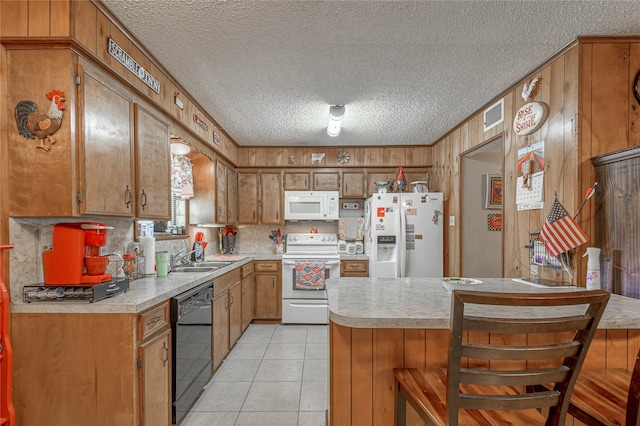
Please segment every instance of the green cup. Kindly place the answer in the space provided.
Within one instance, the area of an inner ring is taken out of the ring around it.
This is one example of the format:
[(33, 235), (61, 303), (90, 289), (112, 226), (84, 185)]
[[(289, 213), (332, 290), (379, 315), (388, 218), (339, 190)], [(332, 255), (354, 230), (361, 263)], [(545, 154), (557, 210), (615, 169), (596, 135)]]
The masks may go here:
[(169, 263), (169, 255), (168, 251), (157, 251), (156, 254), (156, 275), (159, 277), (165, 277), (168, 275)]

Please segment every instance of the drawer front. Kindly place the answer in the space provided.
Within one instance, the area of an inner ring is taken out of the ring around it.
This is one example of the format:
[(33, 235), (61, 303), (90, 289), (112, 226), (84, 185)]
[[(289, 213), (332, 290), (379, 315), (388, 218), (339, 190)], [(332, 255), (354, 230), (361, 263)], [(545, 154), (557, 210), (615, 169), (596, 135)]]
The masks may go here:
[(240, 267), (214, 279), (214, 297), (225, 292), (232, 286), (236, 283), (241, 281), (241, 274)]
[(169, 302), (167, 301), (144, 312), (138, 315), (138, 339), (142, 341), (151, 336), (158, 331), (164, 329), (169, 326)]
[(253, 273), (254, 273), (254, 262), (251, 262), (247, 264), (242, 266), (241, 273), (241, 277), (244, 278)]
[(255, 271), (258, 272), (280, 272), (281, 262), (277, 262), (273, 261), (275, 262), (255, 262)]
[(341, 261), (341, 264), (343, 268), (343, 272), (368, 272), (368, 262), (366, 261)]

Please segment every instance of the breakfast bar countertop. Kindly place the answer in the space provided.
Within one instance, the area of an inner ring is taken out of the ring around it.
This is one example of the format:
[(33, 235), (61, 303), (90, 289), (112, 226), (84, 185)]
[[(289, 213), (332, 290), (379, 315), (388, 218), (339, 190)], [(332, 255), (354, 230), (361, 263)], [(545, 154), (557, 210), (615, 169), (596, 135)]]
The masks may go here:
[[(451, 305), (451, 295), (442, 284), (442, 278), (332, 278), (327, 281), (328, 296), (331, 322), (351, 328), (413, 328), (448, 329)], [(635, 329), (640, 328), (640, 300), (612, 294), (598, 328), (608, 328)], [(585, 290), (579, 287), (537, 287), (517, 282), (510, 278), (480, 278), (482, 284), (465, 287), (470, 290), (499, 292), (544, 293)]]

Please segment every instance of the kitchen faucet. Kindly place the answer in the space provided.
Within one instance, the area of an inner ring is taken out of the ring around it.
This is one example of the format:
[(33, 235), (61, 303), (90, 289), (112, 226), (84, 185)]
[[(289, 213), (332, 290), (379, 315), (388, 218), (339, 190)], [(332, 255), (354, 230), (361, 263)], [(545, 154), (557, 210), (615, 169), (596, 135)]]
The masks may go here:
[(197, 249), (182, 253), (185, 251), (182, 251), (175, 255), (172, 255), (170, 261), (170, 271), (173, 267), (177, 266), (178, 262), (183, 265), (188, 263), (188, 261), (186, 261), (190, 255), (201, 249)]

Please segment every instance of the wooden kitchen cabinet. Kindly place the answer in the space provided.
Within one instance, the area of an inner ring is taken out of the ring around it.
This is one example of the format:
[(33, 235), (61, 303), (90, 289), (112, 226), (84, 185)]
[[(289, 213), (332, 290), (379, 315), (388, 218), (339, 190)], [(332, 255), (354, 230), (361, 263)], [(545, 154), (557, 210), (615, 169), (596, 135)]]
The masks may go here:
[(340, 263), (340, 277), (368, 277), (368, 260), (346, 260), (342, 259)]
[(189, 224), (209, 224), (216, 223), (217, 217), (217, 210), (215, 206), (216, 198), (216, 166), (215, 162), (206, 156), (200, 153), (195, 153), (191, 157), (194, 187), (194, 197), (189, 200)]
[(311, 174), (308, 172), (291, 172), (285, 171), (283, 174), (283, 189), (286, 191), (303, 191), (310, 190), (311, 186)]
[(16, 408), (16, 424), (23, 425), (108, 426), (136, 426), (140, 425), (167, 426), (171, 425), (171, 334), (169, 320), (169, 305), (167, 300), (141, 313), (12, 313), (12, 335), (23, 337), (12, 340), (14, 355), (13, 401)]
[(145, 108), (136, 103), (135, 108), (135, 139), (137, 172), (136, 187), (137, 191), (136, 204), (137, 218), (167, 220), (171, 217), (170, 190), (170, 167), (171, 163), (168, 124)]
[(134, 185), (133, 118), (133, 104), (130, 96), (126, 90), (101, 73), (89, 67), (80, 66), (80, 83), (78, 87), (79, 112), (78, 117), (80, 133), (78, 200), (81, 214), (89, 214), (132, 217), (135, 213), (134, 209), (136, 192)]
[(224, 292), (214, 297), (212, 301), (212, 368), (215, 372), (229, 352), (229, 315), (228, 292)]
[(242, 331), (244, 332), (251, 322), (253, 320), (255, 307), (255, 286), (254, 265), (254, 261), (242, 266), (241, 271), (242, 299)]
[(334, 191), (340, 191), (340, 172), (313, 172), (313, 190)]
[(241, 281), (237, 281), (229, 290), (229, 348), (231, 349), (236, 343), (242, 334), (243, 330), (242, 325), (242, 286)]
[(259, 224), (272, 224), (279, 225), (284, 224), (284, 216), (282, 213), (282, 200), (283, 194), (281, 182), (281, 172), (260, 172), (260, 197), (261, 207)]
[(227, 222), (228, 211), (227, 207), (228, 181), (228, 169), (227, 165), (218, 160), (216, 162), (216, 174), (215, 185), (216, 189), (215, 208), (215, 223), (222, 224), (226, 224)]
[(217, 370), (242, 333), (242, 310), (241, 306), (242, 294), (240, 268), (237, 268), (215, 279), (214, 288), (214, 297), (212, 303), (212, 365), (213, 371)]
[(171, 413), (172, 385), (171, 360), (171, 334), (169, 318), (169, 306), (167, 301), (140, 314), (138, 320), (139, 339), (137, 364), (138, 368), (139, 405), (140, 426), (170, 425), (172, 421)]
[(255, 284), (256, 290), (254, 319), (267, 320), (280, 320), (282, 307), (282, 292), (281, 261), (255, 261)]
[(238, 172), (237, 177), (238, 197), (237, 201), (238, 221), (237, 219), (238, 224), (258, 224), (259, 220), (259, 206), (258, 202), (259, 184), (259, 172)]
[(227, 172), (227, 224), (232, 225), (236, 225), (238, 222), (238, 174), (235, 169), (229, 168)]
[(367, 196), (365, 189), (365, 173), (360, 171), (361, 172), (343, 172), (342, 177), (341, 198), (366, 198)]

